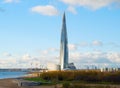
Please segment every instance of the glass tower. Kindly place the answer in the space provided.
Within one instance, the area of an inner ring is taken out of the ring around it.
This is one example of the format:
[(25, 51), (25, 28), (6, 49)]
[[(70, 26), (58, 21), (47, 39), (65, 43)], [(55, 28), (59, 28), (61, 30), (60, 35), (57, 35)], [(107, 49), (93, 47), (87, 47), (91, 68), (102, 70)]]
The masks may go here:
[(63, 15), (62, 25), (61, 36), (60, 49), (60, 69), (62, 70), (68, 67), (68, 43), (67, 34), (66, 21), (65, 12)]

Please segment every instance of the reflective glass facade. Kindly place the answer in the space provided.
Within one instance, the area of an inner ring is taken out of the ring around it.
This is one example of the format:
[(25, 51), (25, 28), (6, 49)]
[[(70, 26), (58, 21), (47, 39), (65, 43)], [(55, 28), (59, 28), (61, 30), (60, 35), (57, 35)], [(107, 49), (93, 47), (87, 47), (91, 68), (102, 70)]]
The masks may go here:
[(67, 34), (66, 21), (65, 12), (63, 15), (62, 25), (61, 36), (60, 49), (60, 60), (61, 70), (62, 70), (68, 67), (68, 43)]

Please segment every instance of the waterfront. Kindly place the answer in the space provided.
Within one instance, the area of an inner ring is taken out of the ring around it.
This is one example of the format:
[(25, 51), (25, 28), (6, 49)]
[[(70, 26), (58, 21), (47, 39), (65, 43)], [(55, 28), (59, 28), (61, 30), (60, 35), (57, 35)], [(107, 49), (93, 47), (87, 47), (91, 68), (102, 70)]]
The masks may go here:
[(13, 78), (23, 77), (23, 76), (27, 75), (27, 72), (19, 71), (0, 71), (0, 79)]
[[(119, 78), (117, 74), (120, 72), (108, 72), (92, 71), (94, 70), (89, 71), (85, 71), (79, 70), (81, 71), (66, 71), (60, 72), (62, 71), (58, 72), (52, 71), (52, 74), (51, 72), (41, 73), (41, 77), (33, 77), (28, 78), (24, 77), (20, 79), (15, 79), (18, 77), (25, 76), (23, 75), (28, 75), (28, 72), (20, 71), (0, 71), (0, 88), (82, 88), (80, 87), (85, 88), (120, 88), (119, 81), (119, 79), (117, 83), (116, 81), (118, 80), (116, 79), (115, 78), (118, 78)], [(29, 85), (23, 83), (30, 83), (33, 84), (33, 82), (36, 83), (36, 82), (40, 82), (42, 84), (35, 86), (33, 85)], [(103, 79), (106, 81), (104, 82), (103, 80), (103, 82), (97, 79), (99, 79), (100, 78), (105, 78)], [(21, 83), (21, 81), (24, 85), (20, 86), (19, 87), (19, 83)], [(46, 79), (46, 77), (44, 76), (46, 76), (52, 79)], [(31, 75), (36, 74), (34, 73), (30, 73)], [(52, 82), (48, 85), (49, 84), (45, 84), (49, 82)], [(108, 82), (107, 79), (105, 79), (106, 78), (109, 78), (109, 80)], [(111, 74), (114, 75), (114, 78), (111, 75)], [(56, 74), (60, 74), (58, 75), (56, 77)], [(95, 79), (99, 81), (92, 80)], [(66, 85), (70, 87), (65, 87)], [(115, 83), (111, 82), (112, 79), (112, 81), (115, 81), (113, 82)], [(80, 78), (81, 76), (82, 78), (82, 79)], [(57, 84), (55, 83), (56, 81), (57, 83)], [(68, 75), (69, 73), (69, 77)], [(75, 80), (74, 78), (75, 76)], [(111, 80), (110, 79), (111, 78), (112, 78)], [(6, 84), (7, 82), (7, 86)], [(97, 75), (94, 75), (95, 74)], [(56, 78), (58, 79), (55, 79)]]

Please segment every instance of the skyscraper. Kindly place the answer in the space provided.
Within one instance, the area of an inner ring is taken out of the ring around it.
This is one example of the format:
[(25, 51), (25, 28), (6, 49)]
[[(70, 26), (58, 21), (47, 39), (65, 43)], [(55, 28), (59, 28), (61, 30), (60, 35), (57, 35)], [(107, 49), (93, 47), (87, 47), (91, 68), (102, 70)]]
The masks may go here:
[(60, 49), (60, 69), (62, 70), (66, 68), (68, 68), (68, 43), (67, 34), (66, 21), (65, 12), (63, 15), (62, 25), (61, 36)]

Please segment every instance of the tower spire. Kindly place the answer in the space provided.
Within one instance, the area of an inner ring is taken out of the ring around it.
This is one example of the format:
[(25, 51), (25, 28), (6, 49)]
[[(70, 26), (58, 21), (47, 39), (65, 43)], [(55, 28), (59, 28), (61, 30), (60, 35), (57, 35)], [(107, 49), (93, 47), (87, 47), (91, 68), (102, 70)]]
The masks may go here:
[(67, 33), (66, 23), (66, 19), (65, 12), (64, 12), (62, 21), (62, 25), (61, 38), (60, 51), (60, 60), (61, 70), (67, 68), (68, 66), (68, 46)]
[(65, 12), (63, 14), (63, 23), (66, 23), (66, 19)]

